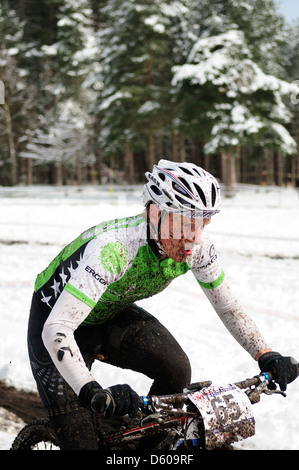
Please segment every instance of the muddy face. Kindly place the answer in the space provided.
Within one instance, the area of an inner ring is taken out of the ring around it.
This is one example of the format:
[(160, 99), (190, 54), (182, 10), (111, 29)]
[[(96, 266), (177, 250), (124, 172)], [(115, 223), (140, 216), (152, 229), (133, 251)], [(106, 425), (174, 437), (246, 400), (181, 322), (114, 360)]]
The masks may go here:
[(194, 219), (173, 213), (167, 213), (163, 218), (160, 229), (160, 240), (166, 254), (176, 262), (184, 262), (188, 256), (192, 254), (192, 251), (195, 246), (201, 243), (202, 234), (205, 226), (210, 223), (211, 219)]

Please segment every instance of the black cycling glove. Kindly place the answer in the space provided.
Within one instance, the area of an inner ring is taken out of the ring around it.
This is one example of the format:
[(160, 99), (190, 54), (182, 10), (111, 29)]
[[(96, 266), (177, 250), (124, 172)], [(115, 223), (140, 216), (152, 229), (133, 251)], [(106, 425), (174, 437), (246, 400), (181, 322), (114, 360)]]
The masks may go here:
[(284, 391), (286, 390), (288, 384), (295, 380), (299, 374), (299, 365), (297, 361), (292, 357), (286, 357), (277, 352), (272, 351), (263, 354), (258, 360), (258, 362), (261, 372), (271, 372), (273, 375), (273, 380), (279, 384), (281, 390)]
[(94, 412), (102, 414), (108, 418), (114, 416), (123, 416), (127, 414), (132, 418), (136, 418), (140, 403), (140, 399), (136, 392), (127, 384), (121, 385), (115, 385), (103, 390), (97, 382), (90, 382), (85, 385), (82, 388), (79, 395), (79, 400), (82, 405)]

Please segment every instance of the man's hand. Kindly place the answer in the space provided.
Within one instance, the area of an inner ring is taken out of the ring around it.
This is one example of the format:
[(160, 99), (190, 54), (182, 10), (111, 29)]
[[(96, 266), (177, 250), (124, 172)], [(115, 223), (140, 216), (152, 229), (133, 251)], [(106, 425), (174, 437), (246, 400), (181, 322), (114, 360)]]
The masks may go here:
[(103, 390), (97, 382), (90, 382), (82, 387), (79, 396), (79, 400), (82, 405), (94, 412), (102, 414), (108, 418), (114, 416), (123, 416), (127, 414), (132, 418), (136, 417), (140, 402), (139, 396), (137, 394), (128, 384), (120, 385), (115, 385)]
[(295, 380), (299, 374), (299, 365), (297, 361), (292, 357), (287, 357), (283, 356), (277, 352), (271, 351), (263, 354), (259, 357), (258, 362), (261, 372), (271, 372), (273, 375), (273, 380), (279, 384), (281, 390), (284, 391), (286, 390), (288, 384)]

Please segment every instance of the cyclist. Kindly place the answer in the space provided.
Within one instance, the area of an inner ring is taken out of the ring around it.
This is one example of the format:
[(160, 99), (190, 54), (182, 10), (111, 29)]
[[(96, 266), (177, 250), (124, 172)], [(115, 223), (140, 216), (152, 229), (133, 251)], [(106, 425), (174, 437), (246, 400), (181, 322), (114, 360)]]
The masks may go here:
[(139, 400), (137, 393), (127, 384), (119, 384), (103, 389), (90, 372), (95, 357), (115, 366), (141, 372), (153, 380), (149, 394), (163, 394), (179, 392), (191, 380), (191, 368), (188, 358), (175, 339), (159, 321), (139, 306), (135, 302), (158, 293), (167, 287), (172, 280), (190, 270), (228, 330), (248, 353), (258, 362), (261, 369), (273, 372), (275, 380), (283, 390), (299, 375), (296, 360), (272, 351), (255, 325), (230, 290), (213, 243), (204, 228), (220, 210), (220, 189), (217, 181), (211, 174), (191, 163), (176, 163), (161, 159), (151, 172), (146, 173), (147, 180), (142, 196), (145, 207), (144, 212), (136, 216), (104, 222), (86, 231), (66, 247), (36, 279), (28, 327), (28, 346), (31, 365), (39, 393), (57, 436), (61, 449), (97, 449), (97, 442), (92, 412), (102, 413), (104, 417), (129, 415), (136, 416)]

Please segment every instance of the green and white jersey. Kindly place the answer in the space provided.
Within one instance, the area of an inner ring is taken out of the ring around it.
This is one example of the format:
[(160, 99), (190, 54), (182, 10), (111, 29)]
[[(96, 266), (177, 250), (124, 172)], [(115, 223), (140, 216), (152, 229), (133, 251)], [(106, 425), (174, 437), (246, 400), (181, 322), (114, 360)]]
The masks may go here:
[(224, 275), (218, 261), (214, 246), (207, 236), (203, 236), (203, 243), (194, 249), (192, 255), (183, 263), (176, 262), (169, 258), (161, 260), (153, 250), (148, 242), (147, 224), (142, 213), (136, 216), (102, 223), (88, 230), (66, 247), (37, 278), (35, 285), (35, 290), (40, 297), (50, 308), (54, 306), (62, 291), (66, 290), (91, 308), (91, 312), (83, 322), (84, 325), (100, 324), (111, 318), (117, 313), (136, 301), (152, 296), (166, 288), (172, 280), (191, 269), (200, 285), (207, 288), (214, 288), (223, 281)]
[(77, 394), (86, 383), (95, 380), (86, 366), (74, 337), (74, 332), (80, 324), (89, 327), (106, 322), (132, 303), (159, 293), (169, 285), (171, 281), (191, 270), (195, 278), (224, 324), (237, 341), (254, 357), (260, 350), (268, 347), (253, 321), (246, 314), (229, 288), (214, 246), (207, 233), (203, 232), (201, 244), (196, 246), (185, 262), (179, 263), (169, 258), (160, 259), (154, 241), (148, 237), (149, 233), (144, 214), (135, 216), (102, 223), (86, 231), (62, 250), (50, 264), (36, 279), (35, 290), (41, 301), (49, 307), (49, 315), (45, 322), (42, 334), (43, 341), (57, 369)]

